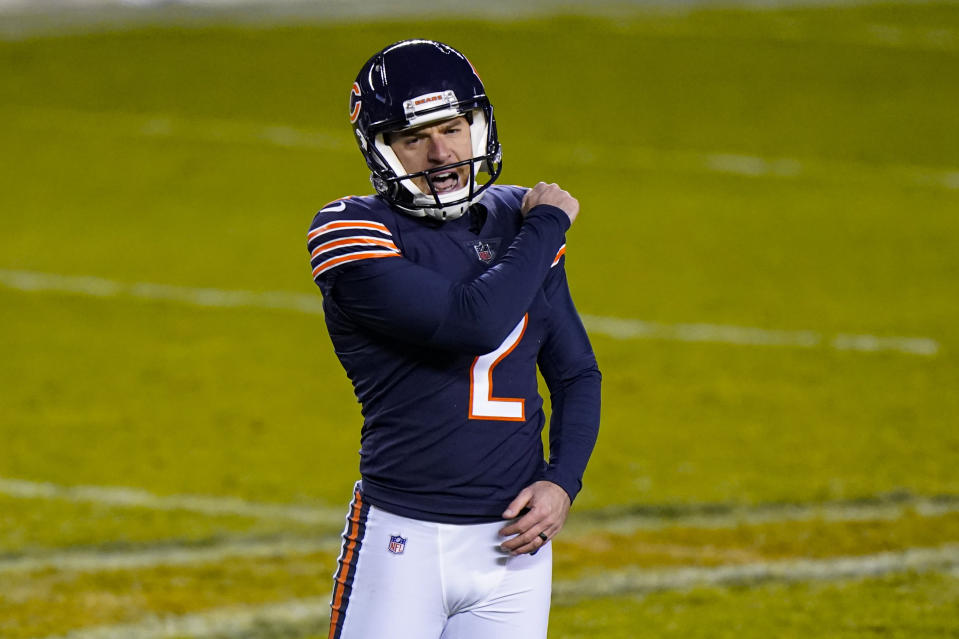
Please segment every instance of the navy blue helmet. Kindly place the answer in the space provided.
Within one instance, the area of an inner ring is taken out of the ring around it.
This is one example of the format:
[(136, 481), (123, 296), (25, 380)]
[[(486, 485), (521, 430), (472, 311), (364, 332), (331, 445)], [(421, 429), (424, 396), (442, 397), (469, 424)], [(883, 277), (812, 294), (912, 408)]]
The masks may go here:
[[(387, 47), (370, 58), (360, 71), (351, 89), (350, 102), (350, 119), (361, 151), (371, 171), (371, 180), (376, 192), (402, 211), (415, 216), (430, 216), (440, 219), (453, 219), (463, 214), (499, 176), (502, 167), (501, 152), (491, 106), (480, 78), (465, 56), (451, 47), (439, 42), (419, 39), (401, 41)], [(386, 141), (384, 134), (441, 122), (462, 115), (469, 121), (473, 158), (415, 173), (408, 173)], [(468, 184), (452, 192), (437, 193), (430, 176), (464, 165), (470, 165)], [(424, 176), (430, 192), (425, 194), (411, 179)], [(484, 172), (489, 178), (479, 186), (477, 175)]]

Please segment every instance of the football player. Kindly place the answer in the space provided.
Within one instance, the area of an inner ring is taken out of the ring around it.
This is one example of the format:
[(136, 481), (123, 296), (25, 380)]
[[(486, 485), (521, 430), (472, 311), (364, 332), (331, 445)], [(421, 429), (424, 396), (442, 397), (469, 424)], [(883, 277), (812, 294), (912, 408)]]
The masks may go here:
[[(503, 164), (493, 111), (477, 72), (463, 55), (442, 42), (409, 39), (384, 48), (363, 65), (350, 91), (349, 118), (377, 194), (339, 199), (318, 211), (307, 234), (313, 277), (322, 292), (328, 333), (362, 407), (360, 481), (355, 485), (331, 601), (330, 639), (526, 639), (546, 636), (551, 586), (551, 539), (562, 529), (598, 434), (601, 378), (591, 346), (570, 296), (565, 270), (565, 234), (579, 213), (579, 202), (555, 184), (538, 183), (533, 189), (494, 185)], [(537, 366), (550, 390), (549, 460), (545, 461), (541, 435), (545, 420), (537, 383)]]

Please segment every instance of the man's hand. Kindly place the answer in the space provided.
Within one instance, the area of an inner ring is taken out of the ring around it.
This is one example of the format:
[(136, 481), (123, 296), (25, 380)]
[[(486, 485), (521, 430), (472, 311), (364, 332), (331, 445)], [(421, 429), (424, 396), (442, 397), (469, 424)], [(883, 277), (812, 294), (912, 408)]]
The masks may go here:
[(525, 195), (521, 205), (521, 212), (524, 217), (535, 206), (542, 204), (554, 206), (563, 210), (570, 219), (571, 223), (575, 221), (579, 211), (579, 202), (567, 192), (554, 183), (550, 184), (539, 182), (531, 189)]
[[(521, 517), (513, 521), (499, 532), (501, 536), (512, 538), (502, 543), (500, 548), (514, 555), (535, 552), (562, 529), (568, 515), (571, 504), (570, 499), (565, 490), (556, 484), (546, 481), (538, 481), (522, 490), (509, 505), (502, 515), (505, 519), (515, 519), (524, 508), (529, 510)], [(546, 536), (545, 541), (540, 535)]]

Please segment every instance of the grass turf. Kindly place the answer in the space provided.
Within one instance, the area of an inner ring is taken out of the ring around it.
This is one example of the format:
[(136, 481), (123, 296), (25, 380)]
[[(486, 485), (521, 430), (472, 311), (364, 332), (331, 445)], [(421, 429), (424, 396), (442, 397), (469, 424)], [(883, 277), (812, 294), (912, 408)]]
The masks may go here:
[[(959, 191), (950, 185), (959, 165), (957, 6), (932, 4), (759, 12), (698, 10), (682, 15), (632, 15), (616, 20), (574, 18), (497, 22), (462, 21), (256, 27), (152, 27), (0, 42), (0, 176), (0, 267), (197, 287), (311, 293), (303, 235), (314, 210), (335, 197), (370, 190), (344, 119), (352, 75), (369, 53), (398, 38), (426, 34), (465, 49), (482, 73), (496, 109), (506, 153), (505, 183), (558, 180), (583, 202), (583, 216), (570, 233), (568, 268), (579, 308), (593, 315), (818, 331), (827, 343), (810, 349), (594, 338), (605, 379), (603, 430), (577, 510), (641, 503), (809, 501), (870, 496), (902, 490), (924, 495), (958, 494), (959, 359), (956, 355)], [(159, 494), (200, 493), (269, 501), (344, 504), (355, 474), (359, 413), (318, 316), (263, 310), (218, 310), (128, 299), (0, 290), (0, 476), (61, 483), (136, 486)], [(902, 637), (956, 628), (916, 612), (941, 610), (931, 592), (955, 590), (949, 576), (923, 576), (838, 585), (655, 595), (652, 608), (605, 600), (554, 613), (554, 636), (623, 635), (642, 624), (661, 633), (708, 634), (725, 607), (745, 611), (722, 627), (750, 633), (747, 611), (759, 611), (754, 631), (828, 629), (822, 636), (862, 636), (870, 622)], [(133, 514), (128, 523), (77, 505), (4, 500), (17, 530), (4, 538), (5, 551), (249, 533), (251, 521)], [(827, 342), (842, 333), (928, 337), (941, 345), (935, 356), (837, 351)], [(852, 525), (839, 529), (839, 548), (862, 538)], [(874, 621), (853, 622), (828, 597)], [(928, 520), (910, 521), (918, 544)], [(616, 564), (616, 553), (600, 553), (600, 565)], [(724, 546), (720, 535), (691, 544)], [(639, 537), (615, 543), (668, 543)], [(801, 533), (789, 525), (776, 538)], [(64, 522), (39, 531), (40, 521)]]

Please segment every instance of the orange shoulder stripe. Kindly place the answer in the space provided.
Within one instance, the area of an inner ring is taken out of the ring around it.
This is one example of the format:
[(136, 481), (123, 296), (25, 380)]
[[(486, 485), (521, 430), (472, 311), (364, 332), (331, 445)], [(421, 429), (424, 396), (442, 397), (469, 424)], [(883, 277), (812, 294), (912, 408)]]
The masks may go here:
[(400, 253), (377, 251), (371, 251), (369, 252), (358, 252), (330, 259), (323, 262), (313, 269), (313, 277), (315, 278), (324, 272), (341, 264), (366, 259), (370, 259), (390, 257), (403, 257)]
[(333, 249), (347, 246), (370, 245), (382, 246), (391, 249), (395, 251), (399, 251), (398, 247), (390, 240), (370, 237), (366, 236), (355, 236), (331, 241), (316, 247), (311, 254), (311, 259), (315, 258), (322, 253)]

